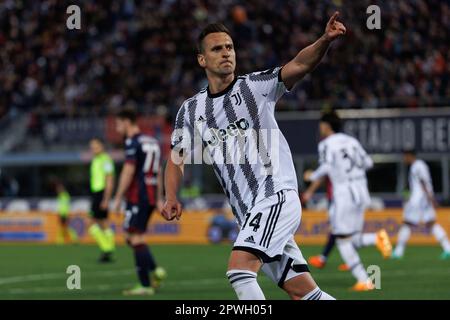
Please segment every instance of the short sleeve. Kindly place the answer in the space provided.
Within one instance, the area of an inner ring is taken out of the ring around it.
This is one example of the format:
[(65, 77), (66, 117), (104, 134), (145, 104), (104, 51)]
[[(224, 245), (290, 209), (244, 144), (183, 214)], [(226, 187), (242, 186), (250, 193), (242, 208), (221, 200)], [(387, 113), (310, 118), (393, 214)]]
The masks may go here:
[(272, 102), (276, 102), (280, 99), (282, 95), (288, 91), (281, 78), (281, 71), (282, 67), (277, 67), (266, 70), (258, 72), (252, 73), (248, 75), (248, 81), (251, 91), (258, 96), (262, 96)]
[(108, 157), (105, 161), (104, 164), (104, 171), (107, 175), (115, 173), (114, 172), (114, 165), (112, 159)]
[(327, 145), (324, 143), (319, 143), (318, 149), (319, 159), (319, 165), (321, 165), (330, 162), (329, 157), (329, 153), (327, 149)]
[(125, 143), (125, 162), (130, 163), (134, 163), (136, 162), (137, 150), (137, 146), (135, 142), (131, 139), (127, 139)]
[(188, 146), (191, 142), (191, 136), (192, 132), (188, 122), (187, 108), (187, 104), (185, 102), (179, 110), (176, 117), (174, 126), (174, 130), (171, 136), (171, 149), (176, 152), (181, 156), (185, 156), (191, 152), (191, 147)]

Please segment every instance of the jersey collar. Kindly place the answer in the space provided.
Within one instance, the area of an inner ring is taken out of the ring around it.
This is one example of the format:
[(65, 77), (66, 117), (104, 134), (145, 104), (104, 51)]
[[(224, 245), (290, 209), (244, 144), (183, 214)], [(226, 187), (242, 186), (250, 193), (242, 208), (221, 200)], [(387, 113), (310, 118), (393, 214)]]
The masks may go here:
[(210, 92), (209, 88), (209, 84), (207, 88), (207, 93), (209, 98), (216, 98), (221, 96), (225, 94), (231, 90), (236, 82), (238, 78), (239, 77), (235, 76), (233, 81), (223, 90), (219, 92), (214, 94)]

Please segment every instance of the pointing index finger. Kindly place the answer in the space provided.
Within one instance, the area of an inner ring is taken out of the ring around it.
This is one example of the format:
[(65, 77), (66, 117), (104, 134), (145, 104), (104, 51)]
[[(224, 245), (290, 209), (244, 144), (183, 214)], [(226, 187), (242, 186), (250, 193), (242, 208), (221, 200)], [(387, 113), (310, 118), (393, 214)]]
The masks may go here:
[(337, 10), (332, 16), (329, 21), (330, 24), (334, 23), (336, 20), (339, 14), (339, 13)]

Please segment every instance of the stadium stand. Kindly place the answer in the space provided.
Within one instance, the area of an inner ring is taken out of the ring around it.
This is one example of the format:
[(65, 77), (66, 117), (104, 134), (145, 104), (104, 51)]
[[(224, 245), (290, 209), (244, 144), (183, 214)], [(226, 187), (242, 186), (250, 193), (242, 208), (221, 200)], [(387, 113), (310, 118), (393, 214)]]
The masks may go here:
[[(105, 115), (123, 106), (132, 105), (147, 113), (174, 114), (183, 100), (205, 85), (202, 71), (196, 64), (193, 45), (200, 27), (210, 21), (223, 20), (234, 33), (241, 73), (282, 64), (319, 35), (330, 10), (339, 9), (348, 29), (348, 35), (314, 73), (314, 77), (305, 79), (283, 103), (282, 108), (293, 110), (319, 108), (329, 105), (346, 108), (411, 107), (450, 104), (449, 69), (450, 7), (448, 2), (436, 0), (422, 1), (323, 1), (267, 1), (262, 6), (260, 1), (225, 1), (171, 0), (148, 1), (138, 0), (79, 1), (82, 11), (82, 31), (70, 31), (65, 28), (65, 10), (70, 1), (19, 1), (5, 0), (0, 5), (0, 44), (3, 49), (0, 58), (0, 118), (25, 111), (32, 113), (29, 130), (38, 130), (40, 116), (62, 116)], [(365, 26), (367, 16), (365, 10), (369, 4), (379, 4), (383, 13), (383, 25), (389, 32), (369, 31)]]

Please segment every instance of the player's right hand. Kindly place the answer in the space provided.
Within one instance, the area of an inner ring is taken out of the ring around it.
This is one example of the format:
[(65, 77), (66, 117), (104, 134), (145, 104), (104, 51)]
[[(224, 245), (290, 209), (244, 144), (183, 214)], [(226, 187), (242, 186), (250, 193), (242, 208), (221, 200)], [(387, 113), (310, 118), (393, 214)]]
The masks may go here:
[(310, 170), (306, 170), (304, 173), (303, 177), (304, 181), (309, 182), (311, 181), (311, 176), (313, 172), (313, 171), (309, 169)]
[(181, 204), (178, 200), (174, 199), (176, 200), (166, 200), (166, 201), (161, 212), (162, 216), (167, 220), (169, 221), (175, 219), (179, 220), (181, 216), (182, 212), (182, 206)]

